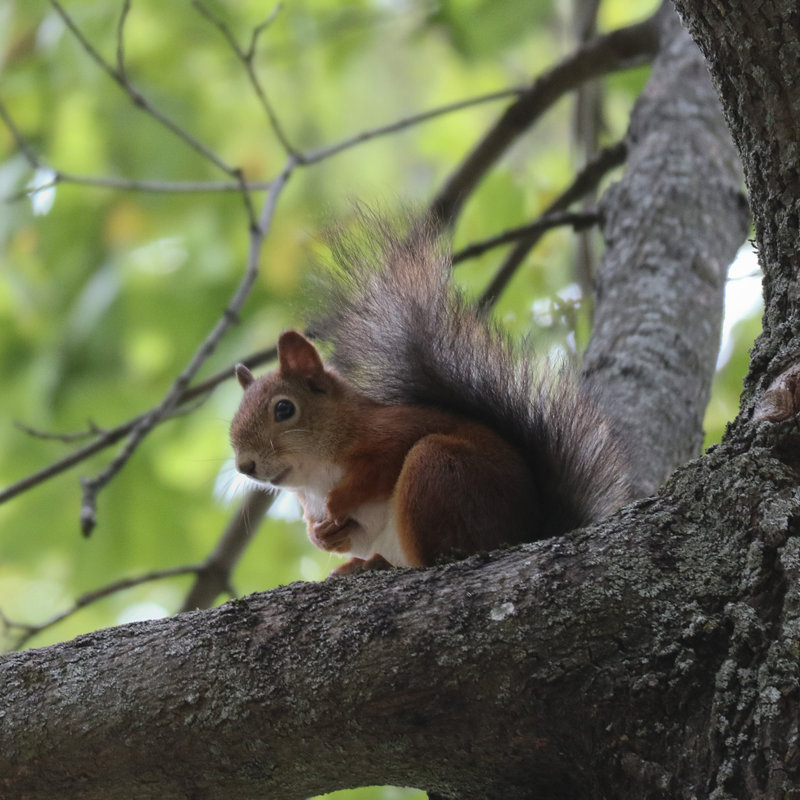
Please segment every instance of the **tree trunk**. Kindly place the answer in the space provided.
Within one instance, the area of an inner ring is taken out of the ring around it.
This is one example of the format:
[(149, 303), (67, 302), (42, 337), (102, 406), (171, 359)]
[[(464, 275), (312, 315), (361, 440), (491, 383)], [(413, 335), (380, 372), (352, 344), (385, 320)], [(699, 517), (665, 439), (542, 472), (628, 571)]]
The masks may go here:
[(596, 283), (595, 315), (592, 338), (585, 357), (585, 372), (604, 391), (610, 415), (620, 417), (620, 427), (632, 446), (630, 456), (636, 496), (650, 495), (676, 467), (699, 454), (703, 439), (702, 424), (718, 353), (727, 266), (748, 232), (749, 216), (742, 191), (740, 167), (702, 58), (669, 5), (662, 10), (660, 53), (653, 66), (653, 76), (634, 108), (628, 133), (628, 157), (625, 178), (607, 191), (602, 200), (606, 249)]
[[(705, 45), (745, 162), (767, 281), (766, 331), (756, 348), (743, 415), (720, 446), (673, 474), (656, 497), (638, 502), (601, 525), (562, 537), (427, 570), (397, 570), (316, 584), (297, 584), (200, 612), (97, 632), (65, 644), (5, 657), (0, 664), (0, 796), (39, 798), (298, 798), (343, 787), (379, 783), (420, 786), (457, 798), (800, 798), (800, 507), (797, 408), (753, 422), (749, 410), (762, 408), (765, 387), (795, 361), (798, 348), (798, 209), (796, 135), (800, 101), (796, 7), (765, 2), (751, 15), (736, 3), (678, 3)], [(686, 88), (690, 100), (675, 103), (685, 147), (697, 146), (718, 171), (717, 190), (675, 180), (686, 215), (654, 208), (645, 238), (654, 240), (657, 219), (670, 231), (653, 250), (641, 249), (640, 229), (623, 223), (639, 204), (634, 186), (615, 189), (616, 204), (631, 203), (628, 212), (606, 203), (609, 247), (631, 252), (627, 280), (641, 278), (689, 283), (701, 307), (719, 294), (719, 273), (742, 223), (724, 144), (702, 133), (714, 130), (689, 66), (672, 89)], [(674, 354), (663, 349), (619, 367), (620, 380), (636, 372), (646, 393), (654, 389), (653, 415), (685, 402), (674, 418), (689, 431), (705, 388), (696, 383), (687, 402), (679, 386), (660, 386), (654, 363), (665, 358), (681, 370), (691, 355), (687, 337), (699, 336), (697, 362), (709, 358), (716, 322), (688, 331), (700, 310), (682, 317), (670, 294), (670, 312), (647, 316), (654, 339), (642, 338), (642, 349), (663, 345), (676, 330)], [(626, 182), (657, 164), (649, 181), (676, 167), (694, 175), (683, 150), (660, 162), (636, 155)], [(660, 470), (687, 452), (685, 443), (659, 449)], [(595, 349), (589, 367), (612, 374), (623, 359), (600, 358)], [(613, 272), (600, 279), (607, 298), (624, 288)], [(633, 127), (637, 146), (655, 135), (643, 121)], [(650, 92), (671, 79), (656, 65)], [(672, 260), (682, 258), (688, 273), (672, 272)], [(598, 306), (598, 327), (611, 329)], [(650, 196), (667, 202), (655, 182)], [(631, 332), (644, 337), (646, 322)]]

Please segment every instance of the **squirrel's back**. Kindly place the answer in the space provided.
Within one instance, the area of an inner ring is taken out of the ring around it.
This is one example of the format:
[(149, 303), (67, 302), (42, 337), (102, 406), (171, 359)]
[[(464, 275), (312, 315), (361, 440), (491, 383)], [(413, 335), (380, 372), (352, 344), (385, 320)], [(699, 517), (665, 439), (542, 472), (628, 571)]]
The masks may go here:
[(518, 449), (531, 469), (543, 507), (542, 530), (533, 532), (531, 538), (546, 538), (602, 518), (620, 507), (628, 498), (627, 472), (621, 445), (591, 392), (572, 371), (547, 369), (518, 356), (516, 349), (495, 323), (482, 317), (450, 282), (451, 255), (436, 232), (423, 222), (394, 222), (362, 210), (353, 232), (334, 234), (329, 241), (335, 268), (324, 281), (323, 299), (310, 327), (312, 334), (333, 345), (332, 363), (345, 378), (374, 400), (385, 404), (439, 407), (483, 423)]

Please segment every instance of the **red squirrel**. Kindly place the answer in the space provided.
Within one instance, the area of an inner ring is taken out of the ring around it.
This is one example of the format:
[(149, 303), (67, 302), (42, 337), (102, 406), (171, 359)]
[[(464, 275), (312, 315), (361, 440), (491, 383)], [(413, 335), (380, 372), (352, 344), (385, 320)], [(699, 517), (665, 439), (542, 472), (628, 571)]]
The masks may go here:
[(310, 324), (313, 334), (333, 345), (332, 366), (326, 368), (315, 346), (302, 334), (289, 330), (278, 338), (279, 368), (259, 379), (240, 363), (235, 372), (245, 393), (230, 430), (238, 470), (259, 482), (294, 491), (304, 509), (310, 540), (321, 549), (351, 556), (332, 575), (396, 566), (428, 566), (447, 556), (462, 555), (557, 535), (606, 516), (624, 503), (628, 493), (623, 449), (588, 391), (580, 388), (576, 377), (563, 371), (534, 374), (528, 361), (518, 358), (504, 334), (486, 319), (449, 283), (450, 260), (434, 231), (422, 224), (400, 232), (383, 219), (371, 218), (358, 236), (337, 238), (331, 247), (338, 269), (326, 287), (325, 302)]

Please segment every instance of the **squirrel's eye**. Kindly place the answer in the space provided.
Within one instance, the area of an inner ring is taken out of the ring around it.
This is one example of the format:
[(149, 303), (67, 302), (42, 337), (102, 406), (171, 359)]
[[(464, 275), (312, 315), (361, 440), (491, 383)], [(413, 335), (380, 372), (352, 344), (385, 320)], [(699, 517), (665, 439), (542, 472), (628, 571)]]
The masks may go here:
[(276, 422), (279, 422), (291, 418), (295, 412), (295, 406), (290, 400), (282, 399), (275, 404), (274, 411), (274, 418)]

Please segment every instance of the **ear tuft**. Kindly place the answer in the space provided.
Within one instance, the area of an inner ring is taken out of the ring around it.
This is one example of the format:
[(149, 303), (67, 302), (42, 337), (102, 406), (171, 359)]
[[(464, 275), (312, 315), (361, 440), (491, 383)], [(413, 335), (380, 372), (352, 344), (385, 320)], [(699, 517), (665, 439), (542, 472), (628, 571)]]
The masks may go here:
[(307, 380), (319, 379), (324, 373), (324, 367), (318, 352), (314, 346), (305, 336), (294, 330), (282, 332), (278, 340), (278, 351), (280, 366), (280, 373), (285, 374), (296, 374)]
[(247, 389), (255, 380), (253, 373), (243, 364), (237, 363), (234, 368), (234, 372), (240, 385), (243, 389)]

